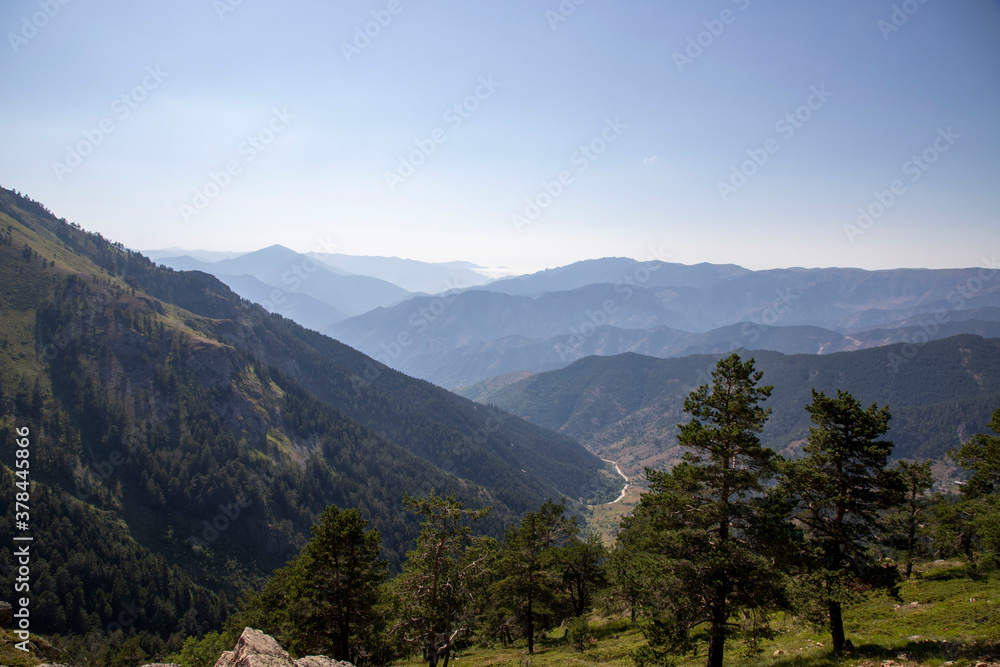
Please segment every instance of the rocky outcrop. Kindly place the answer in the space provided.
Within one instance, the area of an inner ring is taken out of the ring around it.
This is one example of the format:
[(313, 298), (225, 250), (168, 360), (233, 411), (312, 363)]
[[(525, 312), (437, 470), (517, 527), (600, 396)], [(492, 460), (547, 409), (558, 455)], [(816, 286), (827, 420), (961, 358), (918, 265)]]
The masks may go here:
[(12, 607), (10, 603), (4, 601), (0, 601), (0, 627), (3, 627), (10, 623), (13, 617)]
[(296, 667), (354, 667), (351, 663), (344, 661), (337, 661), (324, 656), (306, 656), (295, 661)]
[(281, 647), (273, 637), (251, 628), (245, 628), (234, 649), (223, 653), (216, 663), (214, 667), (353, 667), (351, 663), (333, 660), (324, 656), (309, 656), (293, 660)]

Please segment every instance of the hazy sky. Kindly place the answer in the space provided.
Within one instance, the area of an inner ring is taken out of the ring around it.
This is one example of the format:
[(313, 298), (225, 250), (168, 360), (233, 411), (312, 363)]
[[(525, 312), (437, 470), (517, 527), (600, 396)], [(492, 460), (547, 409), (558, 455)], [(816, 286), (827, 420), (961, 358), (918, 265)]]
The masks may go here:
[(978, 266), (1000, 254), (1000, 1), (993, 0), (680, 0), (330, 1), (206, 0), (8, 0), (0, 5), (0, 91), (0, 185), (27, 193), (67, 218), (136, 249), (169, 246), (244, 251), (280, 242), (294, 249), (476, 262), (535, 270), (608, 254), (685, 262), (733, 262), (752, 268), (792, 266)]

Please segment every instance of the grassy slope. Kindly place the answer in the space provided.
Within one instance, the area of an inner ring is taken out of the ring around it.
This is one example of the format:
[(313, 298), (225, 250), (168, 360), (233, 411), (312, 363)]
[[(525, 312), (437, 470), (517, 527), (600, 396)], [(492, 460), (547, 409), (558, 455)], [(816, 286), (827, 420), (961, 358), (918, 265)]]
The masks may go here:
[[(780, 667), (845, 667), (849, 666), (890, 667), (894, 664), (939, 666), (953, 664), (957, 667), (997, 661), (992, 655), (1000, 653), (1000, 580), (972, 580), (964, 568), (953, 564), (938, 563), (926, 566), (900, 588), (898, 600), (884, 594), (873, 595), (864, 602), (848, 609), (845, 615), (845, 631), (857, 647), (853, 654), (836, 657), (831, 654), (829, 635), (812, 627), (790, 614), (779, 614), (772, 620), (777, 638), (762, 644), (760, 652), (754, 655), (742, 644), (732, 641), (727, 644), (726, 665), (776, 665)], [(459, 654), (455, 667), (515, 667), (632, 666), (631, 652), (643, 644), (642, 632), (625, 620), (593, 622), (587, 649), (580, 653), (567, 638), (563, 628), (554, 630), (532, 657), (527, 655), (523, 643), (508, 648), (472, 649)], [(698, 655), (678, 656), (678, 667), (693, 667), (704, 664), (706, 645), (701, 643)], [(398, 667), (419, 667), (420, 661), (401, 662)]]

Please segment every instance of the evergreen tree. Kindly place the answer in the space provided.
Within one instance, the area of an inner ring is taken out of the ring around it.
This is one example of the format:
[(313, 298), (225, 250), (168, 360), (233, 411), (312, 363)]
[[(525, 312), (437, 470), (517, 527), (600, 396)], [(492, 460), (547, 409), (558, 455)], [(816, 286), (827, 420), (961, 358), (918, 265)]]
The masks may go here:
[(519, 627), (528, 644), (528, 654), (534, 653), (535, 632), (545, 630), (552, 626), (559, 615), (567, 609), (566, 598), (556, 559), (557, 549), (567, 544), (578, 531), (576, 518), (565, 517), (565, 500), (557, 504), (549, 499), (539, 510), (527, 513), (519, 524), (508, 528), (498, 564), (498, 579), (493, 586), (494, 598), (498, 605), (498, 611), (507, 617), (512, 624)]
[(379, 531), (374, 528), (366, 531), (367, 523), (355, 508), (343, 511), (331, 504), (323, 513), (318, 524), (312, 528), (312, 538), (292, 565), (292, 574), (288, 582), (288, 630), (286, 634), (290, 650), (302, 654), (317, 653), (356, 663), (365, 661), (370, 653), (371, 636), (376, 630), (377, 620), (374, 608), (378, 601), (379, 587), (386, 575), (386, 563), (378, 558), (382, 545)]
[(905, 556), (905, 577), (911, 577), (914, 561), (921, 553), (921, 540), (927, 531), (923, 520), (934, 503), (936, 498), (927, 493), (933, 486), (933, 478), (931, 472), (931, 462), (915, 463), (900, 461), (896, 468), (901, 478), (905, 491), (905, 502), (889, 514), (886, 521), (890, 535), (889, 543)]
[(881, 513), (902, 503), (903, 486), (898, 471), (886, 469), (893, 443), (879, 439), (889, 430), (890, 411), (887, 406), (871, 405), (865, 410), (850, 393), (839, 390), (835, 399), (813, 389), (813, 401), (806, 408), (814, 424), (803, 450), (808, 456), (788, 464), (786, 472), (787, 489), (795, 500), (794, 519), (803, 527), (807, 542), (807, 576), (803, 578), (813, 597), (826, 607), (834, 651), (838, 653), (845, 649), (842, 608), (859, 584), (886, 585), (894, 579), (895, 572), (881, 569), (870, 547), (877, 542), (883, 529)]
[[(950, 453), (954, 461), (960, 466), (972, 472), (972, 476), (962, 488), (962, 499), (954, 509), (957, 516), (954, 522), (966, 555), (973, 560), (973, 564), (987, 572), (1000, 567), (1000, 407), (993, 414), (988, 426), (995, 435), (977, 434), (968, 442)], [(973, 557), (974, 547), (978, 548), (978, 558)]]
[(709, 638), (708, 667), (722, 667), (726, 639), (735, 632), (729, 620), (741, 611), (748, 622), (747, 633), (753, 639), (767, 632), (766, 613), (781, 602), (783, 578), (758, 537), (771, 520), (764, 492), (777, 471), (777, 454), (761, 445), (758, 436), (770, 411), (759, 405), (771, 394), (772, 386), (756, 386), (763, 374), (754, 370), (754, 359), (744, 362), (735, 354), (719, 361), (712, 375), (712, 385), (702, 385), (687, 397), (684, 408), (693, 419), (680, 427), (679, 444), (685, 448), (682, 462), (669, 473), (647, 469), (651, 492), (643, 496), (634, 516), (624, 522), (619, 544), (652, 557), (641, 560), (641, 580), (658, 582), (652, 589), (640, 594), (640, 605), (647, 620), (645, 631), (650, 645), (635, 655), (639, 662), (664, 661), (667, 654), (692, 648), (695, 629), (707, 626)]
[(391, 584), (391, 590), (398, 604), (400, 619), (397, 629), (405, 643), (420, 646), (429, 667), (435, 667), (442, 656), (447, 667), (453, 645), (462, 635), (470, 633), (474, 623), (474, 588), (495, 554), (488, 544), (488, 538), (473, 538), (468, 523), (484, 517), (491, 510), (467, 510), (452, 496), (444, 500), (432, 492), (428, 498), (414, 499), (408, 496), (404, 500), (405, 508), (423, 516), (422, 529), (415, 549), (409, 552), (403, 571)]
[(595, 593), (607, 583), (607, 562), (609, 554), (598, 533), (592, 532), (584, 539), (574, 538), (565, 546), (558, 549), (555, 555), (574, 616), (579, 618), (592, 608)]

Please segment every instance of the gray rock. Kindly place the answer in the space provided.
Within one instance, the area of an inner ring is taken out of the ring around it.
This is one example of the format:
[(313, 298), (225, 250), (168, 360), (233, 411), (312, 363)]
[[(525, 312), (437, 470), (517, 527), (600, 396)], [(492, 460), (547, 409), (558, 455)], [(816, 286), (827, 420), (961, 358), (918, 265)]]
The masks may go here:
[(224, 653), (216, 663), (215, 667), (295, 667), (294, 663), (287, 653), (283, 650), (274, 638), (258, 630), (250, 628), (245, 628), (233, 651)]
[(344, 661), (339, 661), (323, 656), (307, 656), (294, 661), (295, 667), (354, 667), (351, 663)]
[(13, 618), (12, 605), (7, 602), (0, 602), (0, 627), (3, 627), (10, 623)]

